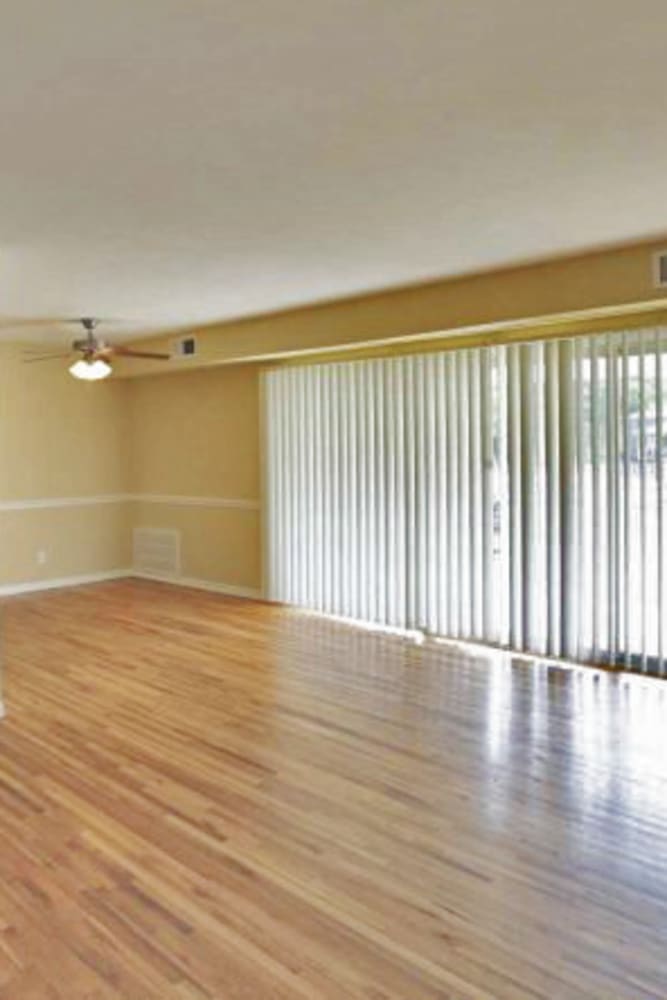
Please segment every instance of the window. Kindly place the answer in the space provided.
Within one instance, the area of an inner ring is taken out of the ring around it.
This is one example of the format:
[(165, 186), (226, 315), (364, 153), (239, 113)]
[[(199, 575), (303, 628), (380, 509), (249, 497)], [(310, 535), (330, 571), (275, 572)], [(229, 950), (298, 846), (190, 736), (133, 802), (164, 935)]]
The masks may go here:
[(664, 468), (667, 461), (667, 423), (663, 409), (667, 331), (661, 329), (436, 353), (412, 357), (277, 369), (266, 374), (270, 597), (327, 612), (453, 637), (481, 640), (532, 652), (615, 664), (656, 672), (664, 672), (666, 558)]

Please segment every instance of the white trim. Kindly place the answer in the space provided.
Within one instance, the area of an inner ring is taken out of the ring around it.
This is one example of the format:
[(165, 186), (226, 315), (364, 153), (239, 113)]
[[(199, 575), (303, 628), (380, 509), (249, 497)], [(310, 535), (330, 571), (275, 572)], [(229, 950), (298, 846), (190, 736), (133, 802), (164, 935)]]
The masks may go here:
[(168, 584), (179, 587), (184, 587), (203, 590), (219, 594), (255, 600), (262, 599), (262, 590), (242, 586), (190, 577), (182, 576), (173, 576), (161, 574), (157, 574), (136, 570), (130, 570), (129, 575), (135, 578)]
[(224, 509), (260, 510), (260, 500), (236, 498), (150, 494), (136, 493), (123, 493), (70, 497), (36, 498), (9, 500), (0, 500), (0, 512), (40, 509), (50, 509), (80, 507), (131, 502), (139, 502), (177, 506), (189, 506)]
[(92, 505), (121, 503), (125, 502), (130, 498), (128, 494), (106, 494), (100, 495), (73, 497), (38, 498), (18, 500), (0, 500), (0, 512), (39, 509), (80, 507)]
[(0, 597), (31, 593), (44, 590), (65, 588), (126, 578), (144, 579), (184, 587), (204, 590), (220, 594), (256, 600), (262, 599), (262, 590), (227, 583), (177, 575), (156, 574), (140, 571), (133, 568), (125, 568), (94, 573), (0, 585)]
[(131, 494), (127, 497), (132, 501), (175, 506), (190, 506), (231, 509), (260, 510), (260, 501), (247, 499), (235, 498), (217, 497), (147, 494)]
[(102, 571), (94, 573), (55, 578), (49, 578), (17, 583), (13, 583), (0, 585), (0, 596), (9, 596), (51, 589), (57, 589), (94, 583), (124, 578), (133, 575), (132, 570), (128, 569), (118, 569), (116, 570)]

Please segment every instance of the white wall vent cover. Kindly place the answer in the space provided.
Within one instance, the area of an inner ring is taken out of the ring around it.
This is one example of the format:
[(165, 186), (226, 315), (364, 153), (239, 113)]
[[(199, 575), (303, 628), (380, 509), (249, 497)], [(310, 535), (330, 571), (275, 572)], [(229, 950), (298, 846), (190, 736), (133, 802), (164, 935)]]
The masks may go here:
[(180, 576), (181, 566), (180, 552), (181, 548), (181, 532), (175, 529), (143, 527), (136, 527), (133, 532), (133, 568), (140, 572), (171, 576)]
[(663, 288), (667, 288), (667, 249), (657, 252), (654, 256), (654, 283), (655, 287)]

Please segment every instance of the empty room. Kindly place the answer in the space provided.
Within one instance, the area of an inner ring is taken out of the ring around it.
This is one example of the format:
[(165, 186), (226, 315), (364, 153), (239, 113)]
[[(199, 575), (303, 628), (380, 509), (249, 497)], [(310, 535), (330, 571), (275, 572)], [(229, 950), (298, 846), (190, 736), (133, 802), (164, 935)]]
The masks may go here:
[(0, 17), (0, 1000), (667, 1000), (667, 199), (666, 6), (656, 0), (478, 0), (94, 0), (2, 0)]

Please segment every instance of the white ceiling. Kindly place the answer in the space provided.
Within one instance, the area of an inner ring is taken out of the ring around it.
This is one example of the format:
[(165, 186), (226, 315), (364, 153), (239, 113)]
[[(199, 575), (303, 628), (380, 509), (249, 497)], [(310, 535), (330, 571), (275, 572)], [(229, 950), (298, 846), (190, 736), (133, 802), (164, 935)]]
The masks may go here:
[(124, 321), (108, 327), (118, 335), (251, 314), (372, 289), (657, 234), (667, 229), (667, 109), (665, 77), (667, 6), (661, 0), (239, 0), (3, 0), (0, 17), (0, 317), (99, 315)]

